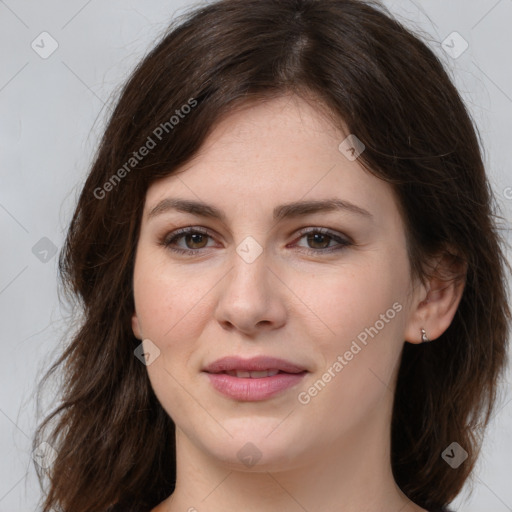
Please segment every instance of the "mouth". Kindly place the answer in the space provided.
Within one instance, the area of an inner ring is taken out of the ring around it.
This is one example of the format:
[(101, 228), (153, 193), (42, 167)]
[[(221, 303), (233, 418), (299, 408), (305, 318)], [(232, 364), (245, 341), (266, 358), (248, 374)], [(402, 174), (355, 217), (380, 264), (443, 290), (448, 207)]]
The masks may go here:
[(297, 374), (308, 370), (301, 365), (283, 359), (267, 356), (259, 356), (248, 359), (244, 359), (237, 356), (228, 356), (217, 360), (205, 367), (203, 371), (214, 374), (225, 373), (242, 378), (259, 378), (271, 376), (280, 373)]
[(299, 384), (308, 372), (304, 367), (281, 359), (266, 357), (262, 356), (247, 360), (232, 356), (219, 359), (202, 370), (208, 377), (212, 387), (226, 397), (239, 401), (259, 401), (268, 399), (289, 389)]

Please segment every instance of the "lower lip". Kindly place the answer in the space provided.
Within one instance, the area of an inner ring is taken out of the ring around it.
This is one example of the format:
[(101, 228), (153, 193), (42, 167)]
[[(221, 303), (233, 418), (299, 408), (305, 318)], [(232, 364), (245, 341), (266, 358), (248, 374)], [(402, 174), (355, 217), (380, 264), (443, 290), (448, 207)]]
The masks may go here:
[(231, 398), (242, 401), (259, 401), (267, 399), (297, 384), (302, 380), (306, 373), (305, 371), (297, 374), (279, 373), (273, 376), (258, 378), (241, 378), (223, 373), (207, 373), (211, 383), (216, 390)]

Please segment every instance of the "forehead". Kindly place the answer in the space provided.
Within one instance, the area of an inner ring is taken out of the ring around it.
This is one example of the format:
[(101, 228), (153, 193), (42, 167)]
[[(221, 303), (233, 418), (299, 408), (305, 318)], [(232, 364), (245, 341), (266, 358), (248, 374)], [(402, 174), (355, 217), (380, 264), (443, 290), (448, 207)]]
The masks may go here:
[(178, 196), (185, 199), (215, 203), (224, 210), (233, 207), (240, 213), (252, 211), (254, 215), (267, 209), (271, 214), (278, 204), (308, 199), (313, 200), (338, 198), (357, 205), (378, 215), (387, 210), (396, 208), (391, 186), (375, 177), (360, 165), (357, 159), (349, 159), (344, 151), (340, 150), (340, 144), (347, 139), (348, 133), (337, 127), (316, 106), (296, 96), (277, 98), (260, 103), (247, 105), (226, 115), (213, 129), (195, 156), (174, 173), (153, 183), (147, 191), (145, 215), (167, 196)]

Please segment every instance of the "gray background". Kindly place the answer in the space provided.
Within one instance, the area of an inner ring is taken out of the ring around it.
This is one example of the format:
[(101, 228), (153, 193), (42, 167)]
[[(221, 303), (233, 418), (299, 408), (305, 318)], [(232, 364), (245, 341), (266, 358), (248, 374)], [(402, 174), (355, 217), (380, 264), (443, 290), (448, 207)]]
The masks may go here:
[[(40, 492), (32, 466), (30, 442), (36, 421), (34, 391), (36, 382), (58, 352), (69, 312), (66, 306), (60, 304), (56, 284), (57, 257), (51, 251), (60, 249), (73, 207), (109, 111), (112, 96), (137, 62), (158, 38), (170, 18), (195, 4), (186, 1), (98, 0), (42, 1), (0, 0), (0, 145), (0, 220), (2, 243), (0, 254), (0, 303), (1, 325), (0, 394), (0, 512), (34, 511)], [(512, 0), (444, 1), (389, 0), (385, 3), (397, 17), (424, 35), (450, 71), (480, 129), (484, 140), (487, 168), (507, 226), (510, 224), (512, 205), (512, 142), (512, 66), (509, 61), (512, 45)], [(453, 504), (455, 509), (465, 512), (512, 512), (512, 393), (510, 370), (474, 476), (474, 492), (469, 496), (469, 484)], [(51, 49), (51, 40), (40, 33), (47, 31), (59, 46), (54, 53), (44, 59), (31, 46), (34, 40), (40, 53)], [(470, 47), (459, 56), (455, 55), (463, 48), (454, 33), (458, 32)], [(47, 409), (52, 400), (50, 396), (43, 410)]]

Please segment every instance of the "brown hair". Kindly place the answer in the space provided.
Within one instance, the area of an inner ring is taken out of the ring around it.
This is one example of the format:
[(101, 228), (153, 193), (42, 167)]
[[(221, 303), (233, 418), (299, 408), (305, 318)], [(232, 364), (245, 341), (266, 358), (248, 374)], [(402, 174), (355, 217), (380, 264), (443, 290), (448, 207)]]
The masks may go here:
[[(419, 345), (405, 343), (397, 383), (392, 422), (392, 467), (397, 484), (411, 500), (427, 509), (446, 505), (458, 494), (472, 470), (497, 396), (498, 383), (505, 366), (510, 313), (507, 301), (505, 268), (494, 198), (484, 170), (477, 131), (454, 85), (435, 54), (376, 2), (352, 0), (223, 0), (198, 8), (176, 21), (154, 49), (143, 59), (124, 86), (80, 195), (59, 260), (62, 283), (71, 296), (77, 298), (82, 321), (67, 347), (42, 380), (41, 385), (60, 368), (63, 372), (62, 401), (40, 424), (34, 438), (34, 448), (46, 440), (59, 454), (47, 473), (36, 466), (41, 485), (50, 480), (43, 507), (72, 512), (116, 510), (122, 506), (154, 507), (174, 490), (175, 480), (174, 424), (159, 403), (151, 387), (145, 367), (133, 354), (139, 344), (130, 327), (134, 306), (132, 284), (134, 258), (146, 190), (154, 180), (169, 175), (191, 159), (219, 120), (237, 107), (290, 93), (300, 95), (328, 113), (334, 123), (343, 122), (367, 147), (358, 159), (371, 173), (393, 185), (406, 226), (408, 250), (413, 276), (426, 278), (425, 259), (438, 253), (450, 255), (468, 270), (454, 278), (466, 280), (463, 295), (451, 325), (436, 342)], [(464, 464), (453, 470), (441, 457), (442, 451), (455, 440), (470, 454)], [(155, 144), (143, 158), (131, 160), (143, 145), (148, 146), (149, 136)]]

